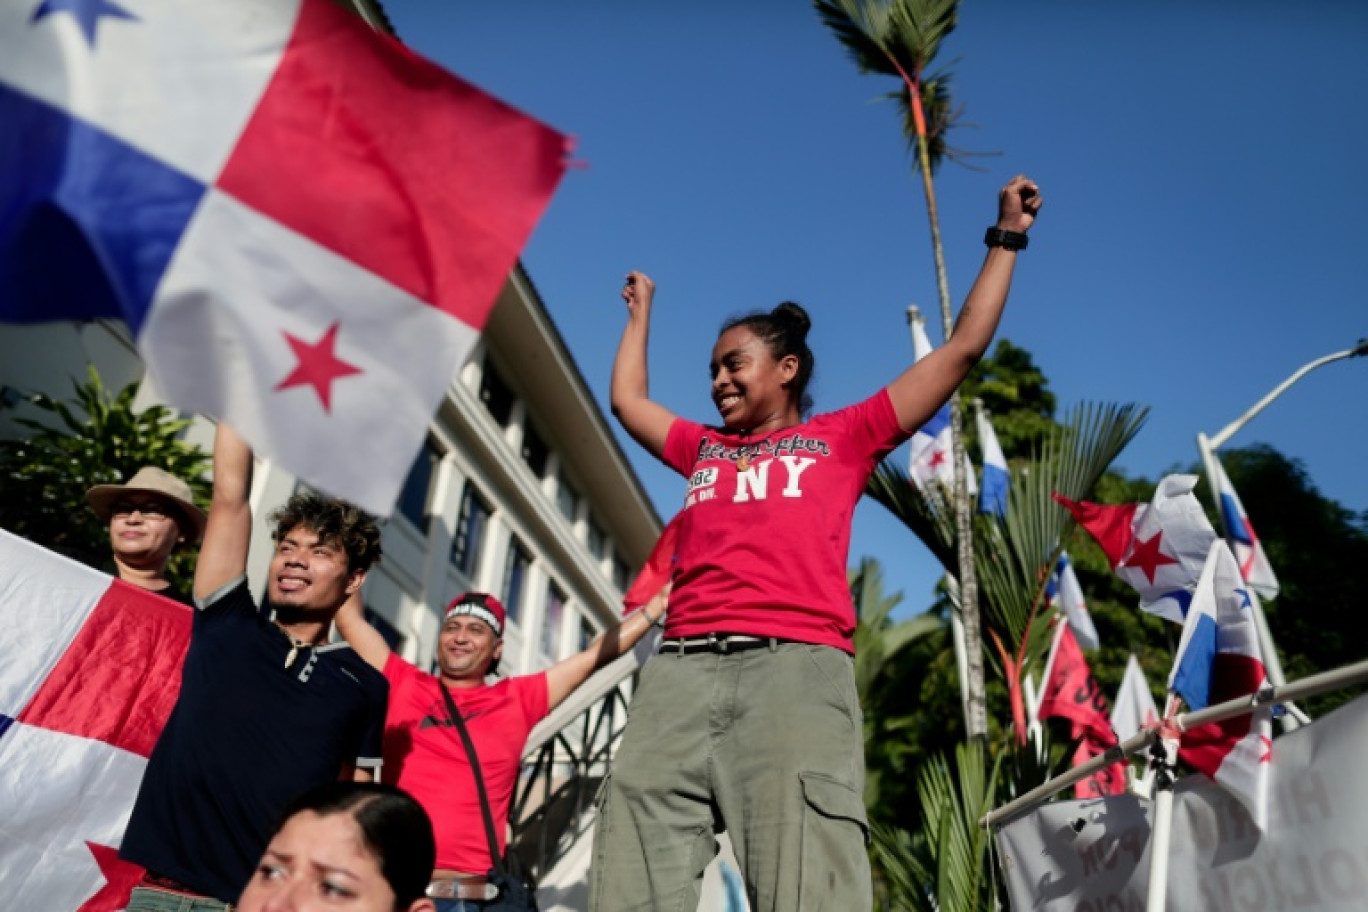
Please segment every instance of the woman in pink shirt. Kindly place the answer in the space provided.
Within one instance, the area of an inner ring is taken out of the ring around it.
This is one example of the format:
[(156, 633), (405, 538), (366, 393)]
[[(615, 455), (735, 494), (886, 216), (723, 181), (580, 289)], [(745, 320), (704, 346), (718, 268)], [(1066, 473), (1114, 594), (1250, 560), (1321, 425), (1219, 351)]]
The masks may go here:
[(999, 193), (998, 220), (984, 239), (990, 249), (949, 340), (862, 403), (808, 418), (806, 387), (813, 370), (806, 311), (790, 303), (728, 322), (717, 339), (711, 358), (711, 397), (721, 421), (710, 427), (680, 418), (649, 397), (646, 353), (654, 284), (640, 271), (629, 274), (623, 292), (629, 315), (612, 370), (612, 411), (635, 440), (690, 481), (680, 520), (671, 602), (661, 654), (644, 668), (621, 749), (603, 793), (591, 881), (591, 908), (605, 912), (635, 908), (695, 908), (704, 868), (716, 852), (715, 833), (727, 830), (755, 912), (804, 908), (868, 909), (872, 901), (863, 792), (862, 719), (854, 684), (851, 637), (857, 623), (845, 577), (853, 509), (879, 461), (936, 413), (988, 348), (1004, 307), (1016, 259), (1042, 202), (1036, 183), (1017, 176)]

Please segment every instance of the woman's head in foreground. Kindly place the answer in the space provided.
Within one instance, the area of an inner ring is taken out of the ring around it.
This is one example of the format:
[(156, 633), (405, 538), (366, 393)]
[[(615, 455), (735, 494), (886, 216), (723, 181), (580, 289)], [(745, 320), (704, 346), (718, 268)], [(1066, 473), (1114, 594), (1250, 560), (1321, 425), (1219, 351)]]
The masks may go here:
[(337, 782), (312, 790), (292, 802), (238, 904), (239, 912), (271, 912), (344, 909), (359, 912), (433, 912), (435, 905), (423, 896), (435, 863), (435, 845), (431, 824), (425, 812), (411, 796), (392, 786), (368, 783)]
[(785, 301), (768, 313), (754, 313), (733, 319), (724, 324), (716, 342), (710, 363), (713, 400), (726, 427), (733, 430), (776, 429), (767, 425), (783, 426), (811, 409), (812, 400), (806, 391), (814, 369), (814, 357), (805, 340), (812, 322), (801, 305)]

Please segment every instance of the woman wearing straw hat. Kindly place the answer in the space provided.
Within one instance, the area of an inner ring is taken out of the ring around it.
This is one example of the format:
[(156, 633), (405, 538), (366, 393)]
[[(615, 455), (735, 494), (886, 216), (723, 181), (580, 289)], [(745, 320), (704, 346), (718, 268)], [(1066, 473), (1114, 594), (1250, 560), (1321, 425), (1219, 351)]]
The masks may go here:
[(159, 468), (144, 466), (125, 485), (99, 485), (87, 490), (86, 498), (96, 515), (108, 523), (113, 558), (118, 579), (190, 605), (189, 595), (175, 588), (166, 577), (166, 567), (175, 548), (180, 544), (198, 542), (205, 528), (206, 514), (195, 505), (189, 484)]

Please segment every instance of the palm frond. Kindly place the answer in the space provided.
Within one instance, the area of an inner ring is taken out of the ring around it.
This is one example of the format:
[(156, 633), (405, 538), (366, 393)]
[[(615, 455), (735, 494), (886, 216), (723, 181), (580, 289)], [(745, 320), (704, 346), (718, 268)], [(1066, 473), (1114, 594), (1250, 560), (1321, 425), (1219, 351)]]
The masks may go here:
[(825, 25), (833, 32), (861, 73), (895, 76), (900, 75), (884, 43), (889, 32), (889, 11), (887, 3), (879, 0), (814, 0), (814, 7)]
[(958, 0), (892, 0), (888, 10), (889, 30), (885, 45), (905, 71), (918, 80), (937, 55), (942, 41), (953, 31), (957, 24)]

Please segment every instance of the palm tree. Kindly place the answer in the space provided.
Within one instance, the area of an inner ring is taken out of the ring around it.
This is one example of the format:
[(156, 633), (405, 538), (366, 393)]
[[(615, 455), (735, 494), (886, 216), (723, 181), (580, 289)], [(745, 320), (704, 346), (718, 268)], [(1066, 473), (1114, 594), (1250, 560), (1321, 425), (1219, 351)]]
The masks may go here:
[[(900, 78), (902, 86), (893, 94), (903, 112), (904, 134), (914, 143), (927, 204), (944, 335), (948, 339), (953, 331), (953, 317), (932, 174), (943, 158), (959, 154), (946, 144), (945, 136), (954, 119), (950, 104), (948, 72), (926, 73), (943, 40), (956, 26), (958, 0), (813, 0), (818, 14), (849, 52), (860, 71)], [(965, 682), (968, 736), (983, 739), (987, 736), (986, 700), (971, 511), (964, 471), (963, 412), (958, 391), (951, 398), (952, 458), (956, 470), (954, 491), (959, 609), (963, 624), (968, 672)]]

